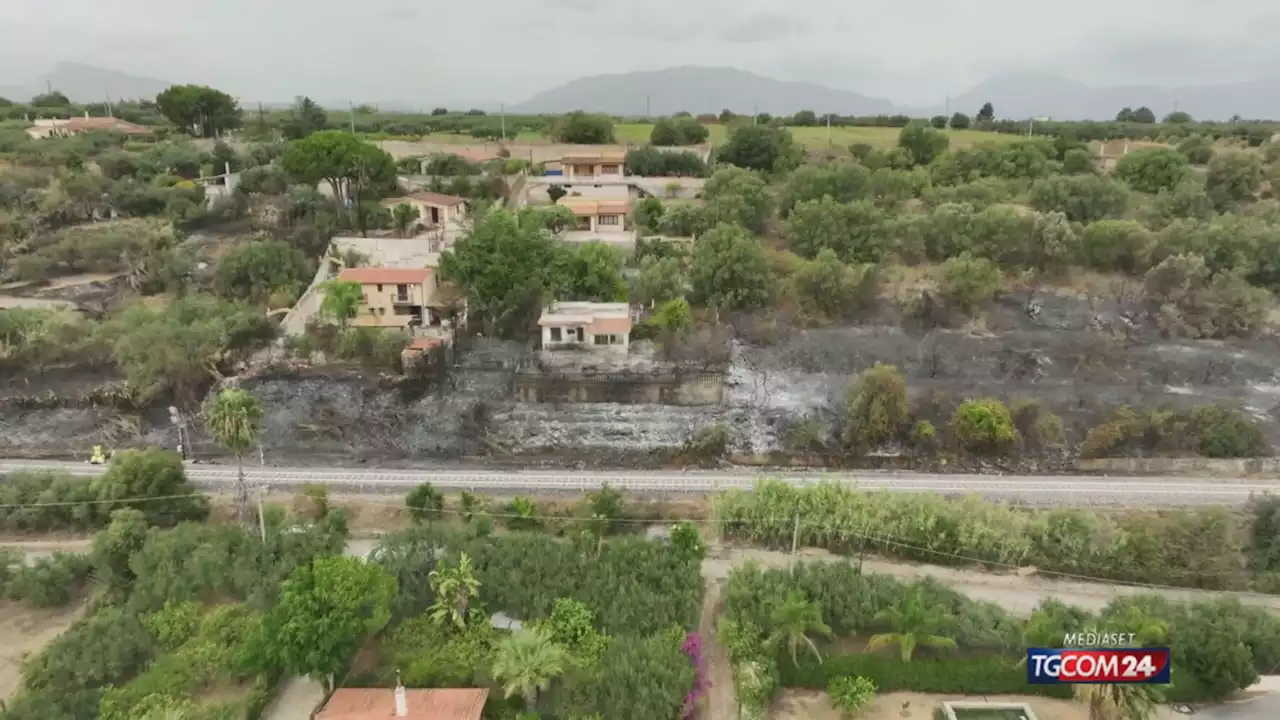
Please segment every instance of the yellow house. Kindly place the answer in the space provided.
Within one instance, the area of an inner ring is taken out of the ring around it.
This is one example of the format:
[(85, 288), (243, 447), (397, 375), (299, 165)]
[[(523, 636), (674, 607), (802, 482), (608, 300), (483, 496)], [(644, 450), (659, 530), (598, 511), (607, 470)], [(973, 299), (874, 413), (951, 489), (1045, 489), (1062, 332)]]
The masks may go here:
[(431, 268), (346, 268), (337, 275), (337, 281), (360, 283), (363, 293), (363, 300), (351, 324), (358, 326), (404, 328), (439, 325), (441, 319), (437, 300), (438, 278)]
[(576, 151), (562, 156), (560, 162), (566, 182), (575, 180), (622, 179), (624, 172), (625, 152), (620, 150), (601, 150), (597, 151)]
[(466, 216), (466, 199), (462, 197), (424, 191), (382, 201), (382, 205), (389, 209), (401, 204), (407, 204), (417, 209), (419, 214), (418, 224), (427, 229), (459, 222)]
[(626, 231), (625, 219), (630, 210), (629, 200), (601, 199), (579, 197), (564, 197), (557, 203), (572, 211), (577, 221), (574, 230), (605, 233), (612, 232), (622, 233)]

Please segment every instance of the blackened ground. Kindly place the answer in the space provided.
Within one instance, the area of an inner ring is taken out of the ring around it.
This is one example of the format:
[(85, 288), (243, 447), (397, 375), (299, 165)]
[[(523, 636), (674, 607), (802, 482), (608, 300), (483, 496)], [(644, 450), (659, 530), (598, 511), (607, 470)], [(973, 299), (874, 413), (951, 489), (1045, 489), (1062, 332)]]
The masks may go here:
[[(1028, 311), (1025, 297), (1005, 297), (988, 313), (984, 330), (904, 330), (894, 324), (808, 329), (783, 329), (766, 345), (736, 342), (727, 376), (726, 406), (689, 408), (655, 405), (516, 403), (512, 399), (513, 368), (528, 353), (521, 345), (478, 340), (443, 385), (422, 394), (351, 370), (331, 369), (300, 374), (242, 378), (241, 383), (265, 403), (263, 450), (268, 462), (296, 464), (453, 462), (480, 456), (490, 463), (545, 463), (640, 466), (684, 444), (698, 429), (722, 422), (731, 429), (731, 446), (738, 452), (765, 453), (782, 448), (793, 428), (807, 420), (817, 421), (828, 439), (840, 433), (839, 415), (847, 388), (858, 373), (878, 362), (895, 365), (906, 375), (915, 404), (939, 424), (957, 403), (971, 397), (1034, 398), (1063, 417), (1069, 441), (1079, 442), (1085, 431), (1116, 406), (1190, 405), (1224, 401), (1238, 403), (1261, 422), (1273, 443), (1280, 444), (1278, 359), (1280, 344), (1274, 335), (1234, 342), (1165, 340), (1120, 312), (1118, 303), (1063, 296), (1037, 297), (1037, 311)], [(175, 432), (163, 407), (141, 414), (92, 407), (25, 409), (11, 399), (51, 391), (67, 398), (115, 378), (105, 372), (0, 378), (0, 456), (83, 456), (94, 443), (174, 445)], [(197, 427), (193, 449), (206, 458), (222, 454)]]

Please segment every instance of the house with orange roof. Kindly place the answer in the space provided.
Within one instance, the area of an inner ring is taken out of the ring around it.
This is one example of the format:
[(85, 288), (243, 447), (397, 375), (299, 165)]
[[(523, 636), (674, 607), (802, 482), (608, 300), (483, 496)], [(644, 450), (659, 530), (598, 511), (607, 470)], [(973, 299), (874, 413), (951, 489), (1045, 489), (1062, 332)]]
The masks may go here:
[(621, 233), (626, 231), (626, 218), (631, 209), (631, 202), (627, 199), (576, 197), (563, 197), (558, 204), (570, 210), (575, 215), (576, 223), (573, 230), (596, 233)]
[(464, 219), (467, 211), (467, 200), (462, 197), (426, 191), (420, 191), (401, 197), (383, 200), (381, 204), (389, 209), (401, 204), (407, 204), (419, 211), (419, 224), (428, 229), (456, 223)]
[(619, 354), (629, 353), (629, 335), (632, 328), (631, 310), (628, 303), (556, 302), (545, 308), (539, 320), (543, 350), (566, 350), (581, 349)]
[(626, 151), (618, 149), (587, 150), (575, 150), (561, 156), (560, 164), (565, 182), (607, 179), (618, 180), (623, 177)]
[(27, 134), (34, 139), (42, 139), (52, 137), (66, 137), (95, 131), (119, 133), (132, 136), (149, 136), (154, 134), (149, 128), (114, 117), (90, 117), (86, 111), (85, 116), (67, 119), (37, 119), (31, 127), (27, 129)]
[(340, 688), (333, 693), (319, 712), (314, 716), (315, 720), (386, 720), (392, 718), (403, 718), (407, 720), (480, 720), (489, 691), (485, 689), (407, 689), (398, 685), (394, 690), (383, 688)]
[(354, 282), (361, 285), (363, 298), (356, 315), (350, 322), (354, 326), (397, 328), (408, 329), (441, 325), (444, 307), (437, 293), (439, 286), (436, 270), (428, 268), (354, 267), (343, 269), (335, 279), (341, 282)]

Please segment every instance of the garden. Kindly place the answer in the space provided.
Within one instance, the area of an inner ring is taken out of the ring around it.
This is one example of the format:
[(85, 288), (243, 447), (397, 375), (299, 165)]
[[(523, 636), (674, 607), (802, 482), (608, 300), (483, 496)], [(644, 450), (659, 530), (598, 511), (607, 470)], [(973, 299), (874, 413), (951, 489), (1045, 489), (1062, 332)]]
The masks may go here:
[[(861, 573), (853, 563), (798, 564), (792, 570), (764, 570), (750, 564), (735, 569), (729, 576), (717, 636), (728, 652), (743, 717), (762, 717), (782, 687), (827, 691), (836, 710), (852, 714), (868, 706), (877, 693), (924, 693), (932, 695), (1037, 695), (1078, 701), (1100, 720), (1145, 720), (1161, 702), (1201, 702), (1221, 699), (1252, 685), (1261, 674), (1274, 673), (1280, 665), (1280, 620), (1265, 610), (1224, 599), (1189, 604), (1175, 603), (1156, 596), (1133, 596), (1112, 602), (1098, 615), (1051, 600), (1043, 601), (1028, 619), (1015, 618), (996, 605), (972, 600), (929, 579), (906, 583), (887, 576)], [(1062, 647), (1066, 634), (1091, 629), (1136, 634), (1139, 646), (1172, 648), (1174, 667), (1172, 686), (1077, 686), (1039, 685), (1026, 684), (1025, 647)], [(1108, 711), (1113, 699), (1129, 714)]]
[(391, 608), (392, 622), (356, 658), (348, 686), (392, 686), (398, 677), (409, 687), (492, 687), (485, 717), (529, 717), (643, 720), (675, 717), (692, 711), (703, 690), (701, 640), (696, 631), (703, 589), (699, 571), (703, 548), (695, 536), (677, 534), (671, 545), (638, 537), (595, 535), (587, 518), (581, 535), (571, 527), (564, 538), (521, 530), (495, 534), (479, 517), (461, 527), (422, 524), (384, 538), (372, 560), (398, 582)]

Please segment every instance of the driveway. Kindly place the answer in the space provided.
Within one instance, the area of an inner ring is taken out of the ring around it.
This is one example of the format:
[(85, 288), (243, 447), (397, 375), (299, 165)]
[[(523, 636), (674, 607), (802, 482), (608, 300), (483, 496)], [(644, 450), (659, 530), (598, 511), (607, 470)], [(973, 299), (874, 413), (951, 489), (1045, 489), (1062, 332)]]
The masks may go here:
[(1217, 706), (1200, 710), (1189, 716), (1193, 720), (1277, 720), (1280, 716), (1280, 694), (1272, 693), (1251, 700)]

